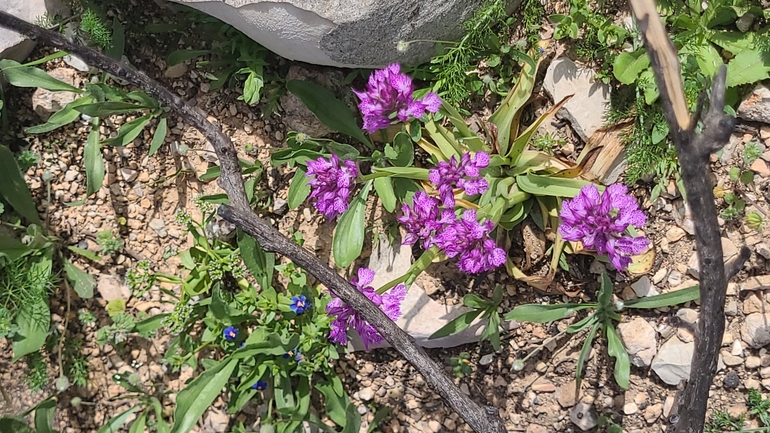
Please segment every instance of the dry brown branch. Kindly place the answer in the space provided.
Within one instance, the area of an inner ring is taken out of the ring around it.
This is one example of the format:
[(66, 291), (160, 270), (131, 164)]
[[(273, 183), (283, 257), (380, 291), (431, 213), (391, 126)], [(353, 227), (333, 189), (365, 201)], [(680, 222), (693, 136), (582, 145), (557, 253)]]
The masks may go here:
[(257, 239), (266, 251), (274, 252), (284, 255), (305, 269), (345, 302), (354, 308), (407, 360), (423, 375), (430, 387), (438, 393), (477, 433), (505, 433), (504, 425), (495, 408), (481, 406), (462, 393), (447, 375), (441, 366), (431, 359), (423, 349), (416, 344), (412, 338), (397, 326), (363, 294), (318, 258), (295, 244), (252, 211), (246, 196), (242, 175), (233, 143), (220, 129), (208, 121), (204, 113), (191, 106), (143, 73), (132, 69), (90, 48), (69, 42), (62, 35), (33, 25), (4, 12), (0, 12), (0, 26), (13, 30), (35, 40), (79, 56), (89, 65), (120, 78), (140, 88), (176, 112), (183, 120), (197, 129), (212, 143), (220, 162), (221, 172), (218, 182), (229, 198), (231, 206), (221, 206), (218, 213)]
[[(734, 127), (735, 118), (724, 114), (724, 101), (726, 69), (723, 65), (714, 78), (708, 100), (708, 111), (703, 114), (701, 106), (691, 119), (685, 99), (678, 56), (659, 17), (653, 0), (631, 0), (630, 4), (652, 64), (659, 90), (662, 107), (670, 128), (670, 136), (676, 147), (689, 206), (692, 211), (700, 270), (700, 318), (695, 338), (695, 349), (692, 361), (690, 378), (677, 402), (680, 406), (673, 412), (679, 415), (668, 429), (680, 433), (699, 433), (703, 431), (710, 388), (717, 370), (717, 364), (725, 323), (724, 310), (727, 282), (726, 267), (722, 260), (721, 238), (710, 175), (710, 154), (722, 148), (728, 141)], [(743, 266), (749, 251), (744, 247), (739, 258), (728, 266), (731, 275)], [(702, 130), (696, 133), (696, 126), (702, 122)]]

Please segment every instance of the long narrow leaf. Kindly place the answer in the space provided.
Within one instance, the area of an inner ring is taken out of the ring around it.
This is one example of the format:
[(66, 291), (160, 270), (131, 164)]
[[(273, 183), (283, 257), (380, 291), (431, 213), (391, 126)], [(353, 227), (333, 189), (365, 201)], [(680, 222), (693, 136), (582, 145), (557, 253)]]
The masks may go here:
[(628, 389), (630, 378), (630, 361), (629, 356), (614, 328), (608, 319), (604, 325), (608, 344), (608, 354), (615, 358), (614, 375), (616, 381), (622, 389)]
[(101, 150), (98, 127), (95, 126), (89, 133), (86, 144), (84, 148), (84, 163), (86, 171), (86, 195), (90, 196), (101, 188), (105, 174), (105, 168)]
[(455, 334), (460, 332), (467, 328), (484, 310), (482, 309), (477, 309), (462, 314), (445, 325), (428, 337), (432, 339), (440, 338)]
[(123, 412), (113, 417), (103, 426), (99, 429), (97, 433), (117, 433), (121, 430), (123, 426), (128, 420), (130, 416), (141, 408), (140, 406), (134, 406)]
[(547, 305), (529, 304), (518, 306), (509, 312), (503, 317), (507, 320), (514, 320), (524, 322), (546, 323), (562, 319), (572, 314), (577, 311), (590, 308), (596, 308), (596, 303), (585, 303), (581, 304), (573, 303), (565, 303), (563, 304), (551, 304)]
[(515, 167), (525, 147), (539, 127), (544, 122), (559, 110), (572, 96), (567, 96), (544, 113), (520, 135), (514, 140), (508, 153), (501, 153), (510, 159), (512, 165)]
[(577, 361), (576, 372), (576, 397), (579, 392), (582, 379), (582, 373), (588, 356), (592, 347), (593, 341), (597, 332), (601, 326), (601, 322), (596, 322), (592, 327), (587, 336), (582, 347)]
[(699, 285), (695, 285), (684, 289), (648, 297), (637, 298), (626, 302), (625, 305), (626, 308), (646, 309), (651, 309), (672, 306), (696, 300), (699, 298)]
[(207, 370), (193, 380), (177, 396), (176, 401), (177, 405), (174, 414), (174, 423), (170, 433), (188, 433), (221, 392), (223, 388), (231, 376), (239, 361), (233, 358), (227, 358), (216, 366)]
[(41, 69), (28, 66), (24, 66), (17, 62), (9, 59), (4, 59), (0, 61), (0, 69), (10, 83), (15, 86), (20, 87), (37, 87), (52, 91), (67, 91), (81, 94), (82, 90), (61, 81), (51, 76)]
[(366, 202), (372, 185), (372, 181), (368, 181), (357, 197), (354, 198), (349, 208), (341, 217), (335, 231), (333, 241), (333, 255), (335, 263), (339, 267), (344, 268), (350, 265), (353, 261), (359, 257), (363, 248), (365, 233), (365, 224)]
[(150, 156), (156, 153), (157, 151), (163, 143), (166, 137), (168, 129), (167, 126), (167, 118), (163, 117), (159, 121), (155, 131), (153, 137), (150, 148), (148, 153)]
[(540, 59), (536, 65), (533, 61), (525, 63), (518, 78), (514, 87), (506, 97), (502, 104), (488, 120), (498, 128), (497, 143), (501, 155), (507, 154), (511, 144), (511, 132), (513, 120), (516, 115), (530, 99), (534, 86), (536, 74)]
[(41, 225), (41, 221), (31, 194), (16, 162), (16, 159), (12, 153), (6, 146), (0, 145), (0, 197), (4, 198), (13, 208), (17, 213), (28, 221), (36, 224)]

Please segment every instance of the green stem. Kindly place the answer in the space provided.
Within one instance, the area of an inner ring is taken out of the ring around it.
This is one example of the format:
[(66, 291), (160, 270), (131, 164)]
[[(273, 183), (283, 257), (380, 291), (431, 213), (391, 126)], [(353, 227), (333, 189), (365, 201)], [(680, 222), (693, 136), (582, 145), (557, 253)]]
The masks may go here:
[(377, 288), (376, 293), (382, 295), (388, 290), (394, 287), (399, 284), (403, 283), (409, 279), (410, 273), (408, 272), (401, 276), (387, 283), (378, 289)]
[(393, 175), (391, 173), (383, 172), (376, 172), (366, 175), (358, 177), (358, 181), (362, 183), (379, 178), (388, 177)]

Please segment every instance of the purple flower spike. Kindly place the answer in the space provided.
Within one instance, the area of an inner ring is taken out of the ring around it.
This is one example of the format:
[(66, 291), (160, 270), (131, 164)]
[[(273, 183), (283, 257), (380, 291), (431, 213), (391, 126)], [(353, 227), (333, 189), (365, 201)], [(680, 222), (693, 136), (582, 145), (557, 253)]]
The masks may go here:
[(488, 184), (486, 180), (480, 177), (480, 170), (487, 167), (490, 161), (489, 155), (483, 152), (476, 152), (473, 157), (468, 153), (463, 154), (459, 162), (455, 156), (452, 156), (448, 162), (442, 161), (437, 164), (437, 168), (429, 170), (429, 180), (435, 185), (439, 192), (442, 202), (445, 207), (451, 208), (455, 206), (454, 191), (455, 187), (463, 189), (466, 194), (471, 195), (481, 194), (488, 189)]
[(494, 227), (491, 221), (478, 222), (475, 209), (468, 209), (463, 214), (461, 219), (448, 226), (440, 233), (434, 237), (434, 244), (443, 249), (448, 258), (453, 258), (459, 255), (458, 268), (466, 273), (475, 274), (491, 270), (505, 263), (508, 254), (502, 249), (497, 247), (493, 240), (488, 236)]
[(455, 216), (453, 210), (439, 210), (439, 200), (429, 196), (423, 191), (418, 191), (413, 197), (413, 207), (411, 208), (406, 204), (402, 205), (403, 216), (397, 218), (398, 221), (404, 225), (407, 231), (402, 243), (405, 245), (412, 245), (421, 240), (424, 249), (430, 248), (434, 234), (441, 230), (442, 227), (455, 221)]
[(310, 197), (315, 207), (330, 220), (343, 213), (348, 209), (348, 201), (358, 175), (358, 170), (354, 161), (346, 160), (341, 163), (337, 155), (332, 155), (328, 160), (322, 157), (317, 160), (307, 162), (307, 177), (315, 176), (308, 182), (312, 190)]
[(565, 200), (562, 205), (561, 214), (561, 223), (559, 231), (565, 240), (582, 242), (585, 248), (595, 250), (599, 254), (606, 254), (615, 268), (623, 272), (631, 262), (630, 255), (642, 253), (647, 247), (649, 241), (644, 237), (632, 237), (623, 233), (629, 226), (640, 227), (646, 223), (646, 216), (639, 208), (637, 201), (627, 193), (627, 188), (620, 184), (609, 185), (601, 196), (595, 185), (589, 184), (582, 188), (579, 194), (571, 200)]
[(360, 99), (359, 107), (364, 119), (363, 129), (371, 134), (377, 131), (389, 127), (394, 116), (404, 123), (412, 118), (420, 118), (427, 112), (436, 113), (441, 105), (441, 100), (435, 93), (429, 92), (421, 99), (413, 99), (414, 86), (410, 77), (401, 73), (399, 64), (394, 63), (383, 69), (374, 71), (370, 76), (365, 91), (352, 90)]
[[(383, 339), (375, 329), (368, 323), (351, 307), (332, 294), (333, 299), (327, 304), (326, 311), (331, 316), (336, 316), (331, 325), (330, 339), (335, 343), (342, 344), (348, 344), (347, 329), (354, 328), (368, 351), (370, 345), (381, 343)], [(350, 281), (391, 319), (395, 321), (401, 316), (400, 305), (406, 295), (406, 288), (404, 284), (399, 284), (383, 295), (379, 295), (370, 285), (375, 275), (373, 271), (367, 268), (359, 268), (358, 277)]]

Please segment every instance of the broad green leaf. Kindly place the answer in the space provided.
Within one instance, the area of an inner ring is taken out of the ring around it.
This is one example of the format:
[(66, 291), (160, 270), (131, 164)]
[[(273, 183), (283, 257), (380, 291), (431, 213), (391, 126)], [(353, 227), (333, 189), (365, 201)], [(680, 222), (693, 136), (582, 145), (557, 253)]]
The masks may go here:
[(361, 424), (361, 415), (358, 413), (357, 408), (353, 403), (349, 403), (346, 409), (346, 422), (342, 431), (342, 433), (359, 433)]
[(239, 362), (236, 358), (226, 358), (216, 366), (207, 370), (194, 379), (177, 396), (176, 401), (177, 405), (174, 414), (174, 423), (170, 433), (186, 433), (190, 431), (213, 402), (220, 394)]
[(287, 202), (290, 209), (295, 209), (306, 201), (311, 192), (311, 189), (309, 185), (310, 178), (306, 174), (306, 169), (303, 167), (298, 167), (290, 185), (288, 193)]
[(84, 150), (84, 163), (86, 171), (86, 195), (90, 196), (101, 188), (105, 174), (105, 168), (101, 150), (101, 145), (99, 139), (99, 132), (97, 128), (90, 130)]
[(65, 260), (64, 264), (65, 272), (75, 291), (81, 298), (86, 299), (93, 297), (93, 290), (96, 284), (92, 276), (77, 267), (68, 260)]
[(23, 304), (16, 319), (19, 329), (18, 333), (23, 337), (13, 342), (13, 363), (23, 356), (36, 351), (42, 347), (48, 334), (50, 323), (50, 310), (47, 303), (47, 300), (43, 298), (32, 302)]
[(103, 426), (99, 429), (97, 433), (117, 433), (121, 430), (123, 426), (134, 413), (142, 408), (139, 406), (134, 406), (123, 412), (113, 417)]
[(252, 105), (258, 103), (260, 99), (262, 89), (264, 85), (264, 79), (262, 75), (262, 65), (254, 66), (246, 68), (249, 72), (247, 78), (244, 83), (244, 88), (242, 98), (247, 104)]
[(340, 218), (334, 233), (333, 244), (333, 253), (335, 264), (341, 268), (345, 268), (360, 256), (362, 251), (365, 237), (365, 223), (366, 203), (372, 183), (370, 180), (364, 186), (359, 194), (353, 200), (349, 208)]
[(89, 104), (81, 105), (74, 107), (77, 111), (92, 117), (103, 117), (111, 115), (128, 113), (140, 111), (144, 109), (154, 108), (152, 107), (128, 102), (112, 101), (107, 101), (103, 102), (97, 102)]
[[(330, 378), (327, 374), (327, 378), (333, 382), (323, 382), (315, 385), (315, 388), (324, 395), (325, 411), (328, 416), (338, 425), (345, 425), (346, 421), (346, 416), (345, 409), (348, 405), (349, 402), (346, 394), (341, 388), (341, 381), (334, 373)], [(334, 388), (340, 388), (339, 392)], [(334, 386), (338, 383), (339, 387)]]
[(370, 423), (366, 433), (372, 433), (376, 430), (378, 426), (391, 412), (390, 408), (386, 406), (382, 406), (377, 410), (373, 419)]
[(376, 173), (381, 172), (387, 173), (394, 177), (418, 180), (427, 180), (429, 176), (429, 170), (424, 168), (410, 167), (372, 167), (372, 171)]
[(606, 333), (608, 348), (608, 354), (615, 358), (614, 375), (616, 381), (622, 389), (628, 389), (630, 377), (630, 360), (627, 352), (609, 319), (604, 326)]
[(166, 137), (168, 129), (167, 126), (167, 118), (163, 117), (159, 121), (154, 133), (150, 148), (148, 153), (150, 156), (156, 153), (157, 151), (163, 143)]
[(163, 320), (171, 314), (168, 313), (160, 313), (143, 320), (136, 323), (134, 330), (140, 334), (145, 335), (149, 334), (159, 329), (163, 326)]
[(49, 117), (46, 123), (30, 127), (24, 129), (25, 133), (33, 134), (44, 133), (52, 131), (77, 120), (82, 115), (74, 107), (93, 103), (94, 99), (90, 96), (83, 96), (71, 102), (61, 109)]
[(578, 357), (576, 369), (576, 396), (578, 393), (582, 380), (582, 375), (585, 363), (592, 348), (593, 341), (597, 332), (601, 326), (601, 322), (596, 322), (587, 335)]
[(37, 433), (57, 433), (57, 431), (52, 427), (53, 419), (56, 409), (56, 401), (52, 398), (48, 398), (36, 406), (34, 410), (34, 425)]
[(770, 75), (770, 52), (756, 49), (745, 50), (737, 54), (727, 65), (727, 86), (732, 87), (741, 85), (755, 83), (767, 79)]
[(489, 122), (493, 123), (497, 128), (498, 133), (497, 138), (497, 145), (501, 155), (506, 155), (510, 147), (512, 140), (512, 132), (513, 122), (516, 115), (530, 99), (534, 86), (537, 70), (540, 60), (536, 63), (530, 59), (524, 65), (514, 87), (509, 93), (500, 106), (490, 118)]
[(28, 221), (35, 224), (41, 225), (40, 218), (28, 187), (20, 171), (15, 158), (11, 151), (5, 145), (0, 145), (0, 197), (10, 204), (17, 213)]
[(484, 144), (480, 137), (470, 130), (470, 129), (465, 122), (465, 120), (455, 107), (445, 102), (442, 105), (441, 109), (457, 130), (460, 136), (459, 140), (472, 151), (476, 152), (485, 150)]
[(434, 141), (444, 159), (448, 160), (454, 156), (459, 161), (464, 150), (455, 139), (453, 135), (449, 134), (447, 130), (432, 120), (425, 124), (425, 129), (428, 133), (429, 137)]
[(596, 312), (587, 316), (581, 320), (568, 326), (566, 330), (567, 333), (573, 334), (593, 325), (597, 322), (598, 318)]
[(149, 408), (144, 410), (140, 416), (133, 422), (129, 430), (129, 433), (143, 433), (146, 431), (147, 415)]
[[(338, 143), (334, 141), (330, 141), (323, 144), (331, 153), (336, 155), (343, 160), (356, 160), (360, 156), (360, 152), (354, 147), (350, 145), (342, 143)], [(322, 156), (320, 153), (318, 156)], [(317, 157), (313, 159), (317, 159)]]
[(612, 296), (614, 289), (612, 282), (607, 272), (602, 272), (600, 279), (600, 289), (597, 297), (598, 303), (600, 308), (609, 308), (612, 300)]
[(707, 77), (713, 77), (717, 72), (719, 67), (724, 64), (722, 57), (713, 44), (709, 43), (704, 44), (699, 44), (697, 50), (698, 50), (695, 54), (696, 60), (700, 69), (701, 73)]
[(121, 126), (116, 137), (105, 140), (105, 143), (108, 143), (121, 146), (126, 146), (139, 136), (145, 127), (149, 122), (152, 116), (148, 115), (144, 115), (126, 123)]
[(125, 45), (125, 33), (122, 25), (117, 16), (113, 17), (112, 30), (112, 45), (105, 50), (105, 54), (111, 58), (120, 61), (124, 53)]
[(238, 229), (237, 238), (238, 246), (245, 264), (260, 286), (264, 290), (271, 287), (275, 262), (275, 254), (265, 252), (257, 240)]
[(176, 65), (176, 64), (208, 54), (211, 50), (178, 50), (173, 52), (168, 56), (167, 60), (167, 64), (170, 66)]
[(26, 421), (20, 418), (12, 417), (2, 417), (0, 420), (0, 433), (37, 433), (32, 428), (28, 426)]
[(496, 352), (501, 349), (500, 334), (500, 324), (501, 326), (499, 315), (497, 311), (493, 309), (489, 315), (489, 320), (481, 336), (481, 341), (489, 341), (493, 348)]
[(406, 133), (400, 132), (396, 134), (393, 140), (393, 144), (385, 144), (384, 153), (387, 160), (397, 167), (409, 167), (412, 165), (414, 158), (414, 147), (411, 138)]
[(381, 201), (383, 206), (388, 212), (392, 212), (395, 210), (397, 201), (393, 187), (393, 183), (390, 177), (383, 177), (374, 179), (374, 187), (377, 194)]
[[(509, 160), (511, 165), (516, 166), (523, 153), (526, 146), (529, 142), (542, 123), (546, 121), (567, 103), (571, 97), (571, 95), (561, 100), (543, 114), (522, 133), (514, 139), (507, 154), (501, 152), (501, 154), (506, 156)], [(555, 158), (550, 158), (548, 162), (555, 160)]]
[(596, 308), (597, 304), (593, 303), (584, 303), (580, 304), (574, 303), (565, 303), (563, 304), (550, 304), (546, 305), (532, 304), (521, 305), (516, 307), (503, 317), (507, 320), (514, 320), (524, 322), (546, 323), (562, 319), (572, 314), (577, 311), (590, 308)]
[(687, 288), (662, 294), (647, 297), (637, 298), (624, 303), (625, 308), (646, 309), (650, 309), (666, 307), (681, 304), (699, 299), (700, 291), (699, 285), (695, 285)]
[(638, 79), (641, 72), (650, 67), (650, 58), (644, 49), (640, 49), (631, 53), (626, 52), (622, 52), (618, 55), (613, 63), (613, 73), (616, 79), (622, 83), (628, 85), (632, 84)]
[(334, 94), (325, 87), (309, 81), (291, 80), (286, 83), (286, 87), (291, 93), (300, 98), (305, 105), (315, 114), (318, 119), (328, 127), (338, 132), (346, 134), (357, 139), (366, 145), (371, 146), (371, 144), (362, 131), (348, 106), (343, 102), (334, 96)]
[(61, 81), (51, 76), (41, 69), (28, 66), (24, 66), (14, 60), (4, 59), (0, 61), (0, 68), (10, 84), (19, 87), (37, 87), (51, 91), (67, 91), (81, 94), (82, 90)]
[(5, 256), (11, 261), (13, 261), (25, 255), (32, 251), (29, 247), (15, 238), (4, 236), (0, 236), (0, 257)]
[(472, 322), (485, 310), (479, 309), (464, 313), (454, 319), (439, 329), (430, 336), (429, 339), (441, 338), (458, 333), (462, 331), (472, 324)]
[(273, 389), (274, 393), (274, 399), (276, 410), (281, 414), (289, 416), (293, 413), (296, 407), (296, 402), (294, 398), (294, 394), (291, 380), (288, 376), (280, 375), (274, 376), (274, 385)]
[[(583, 187), (593, 183), (588, 181), (576, 179), (552, 177), (528, 173), (525, 175), (520, 175), (516, 177), (517, 184), (521, 190), (536, 196), (548, 196), (566, 198), (572, 198), (577, 195)], [(600, 193), (604, 191), (604, 186), (596, 185)]]
[(474, 294), (466, 294), (463, 298), (463, 305), (470, 308), (479, 309), (484, 309), (492, 305), (490, 301), (479, 296)]

